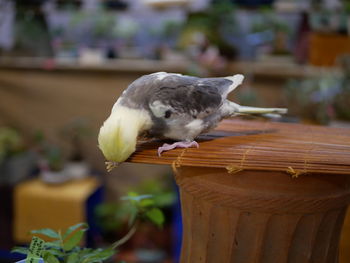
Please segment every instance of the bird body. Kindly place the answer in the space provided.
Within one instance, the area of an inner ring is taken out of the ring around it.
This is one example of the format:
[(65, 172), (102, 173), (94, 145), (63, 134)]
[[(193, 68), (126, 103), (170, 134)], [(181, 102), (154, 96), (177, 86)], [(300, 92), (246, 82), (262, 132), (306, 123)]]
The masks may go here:
[[(200, 78), (171, 73), (158, 72), (140, 77), (130, 84), (113, 106), (111, 114), (101, 127), (98, 139), (99, 147), (108, 161), (116, 163), (125, 161), (135, 150), (138, 136), (143, 136), (162, 139), (170, 139), (187, 143), (192, 146), (191, 142), (200, 134), (213, 128), (224, 118), (241, 114), (284, 114), (287, 109), (273, 108), (261, 108), (241, 106), (226, 99), (227, 95), (243, 82), (244, 76), (239, 74), (230, 77), (218, 78)], [(173, 147), (188, 147), (179, 144)]]

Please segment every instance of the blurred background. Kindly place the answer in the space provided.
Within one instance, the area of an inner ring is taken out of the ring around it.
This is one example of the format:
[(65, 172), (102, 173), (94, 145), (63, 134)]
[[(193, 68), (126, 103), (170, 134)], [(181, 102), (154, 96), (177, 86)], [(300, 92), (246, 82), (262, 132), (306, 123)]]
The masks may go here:
[(0, 0), (0, 262), (12, 262), (22, 256), (10, 253), (12, 246), (28, 244), (31, 238), (27, 231), (48, 227), (58, 230), (83, 221), (89, 223), (85, 245), (93, 247), (104, 247), (123, 236), (131, 212), (124, 209), (123, 196), (152, 195), (152, 206), (162, 211), (161, 227), (145, 221), (131, 238), (109, 262), (178, 262), (181, 234), (181, 218), (177, 191), (170, 168), (166, 166), (131, 164), (125, 163), (107, 175), (103, 157), (97, 147), (97, 135), (100, 126), (109, 114), (112, 106), (123, 90), (134, 80), (142, 75), (160, 71), (173, 72), (203, 77), (227, 76), (240, 73), (245, 75), (245, 82), (229, 98), (243, 105), (271, 107), (287, 107), (290, 113), (279, 121), (350, 128), (350, 0)]

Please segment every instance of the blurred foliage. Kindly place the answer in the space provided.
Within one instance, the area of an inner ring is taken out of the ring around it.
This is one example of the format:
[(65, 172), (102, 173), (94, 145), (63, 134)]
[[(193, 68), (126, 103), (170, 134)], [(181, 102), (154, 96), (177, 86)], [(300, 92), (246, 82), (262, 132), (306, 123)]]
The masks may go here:
[(183, 23), (178, 21), (170, 20), (169, 20), (165, 22), (162, 31), (162, 35), (167, 38), (177, 36), (180, 32), (183, 26)]
[(56, 4), (57, 8), (64, 10), (74, 10), (80, 8), (81, 4), (82, 4), (82, 0), (56, 0)]
[(229, 35), (236, 31), (236, 23), (234, 13), (235, 7), (230, 0), (223, 0), (221, 1), (213, 1), (213, 4), (207, 9), (203, 11), (189, 14), (180, 38), (180, 46), (183, 48), (190, 46), (193, 39), (199, 33), (205, 37), (209, 45), (213, 45), (219, 49), (221, 55), (228, 58), (234, 58), (236, 55), (236, 49), (223, 37), (227, 34)]
[(174, 191), (165, 187), (158, 180), (147, 180), (136, 188), (137, 193), (134, 191), (130, 191), (126, 197), (122, 197), (122, 200), (127, 202), (109, 203), (105, 203), (98, 206), (96, 210), (96, 215), (100, 226), (105, 233), (118, 231), (124, 227), (127, 221), (129, 226), (137, 218), (143, 222), (148, 216), (148, 219), (157, 225), (160, 225), (164, 223), (165, 218), (160, 209), (171, 206), (176, 201), (176, 195)]
[(260, 10), (260, 16), (255, 18), (256, 21), (253, 22), (251, 26), (251, 31), (254, 32), (261, 32), (269, 30), (271, 30), (275, 32), (282, 31), (280, 32), (290, 33), (291, 29), (286, 20), (279, 16), (278, 15), (272, 8), (268, 7), (262, 7)]
[(35, 148), (39, 155), (41, 159), (41, 163), (38, 165), (40, 165), (42, 169), (48, 169), (52, 171), (60, 171), (63, 169), (65, 161), (65, 157), (63, 153), (62, 148), (58, 145), (51, 142), (46, 139), (44, 133), (41, 131), (37, 131), (34, 135)]
[(52, 144), (46, 144), (43, 152), (43, 156), (47, 163), (51, 171), (60, 171), (63, 169), (65, 161), (63, 155), (63, 153), (60, 147), (56, 145)]
[(348, 24), (349, 13), (344, 9), (335, 11), (326, 9), (322, 9), (320, 10), (316, 10), (310, 13), (310, 23), (312, 31), (316, 32), (325, 33), (347, 34), (348, 30)]
[(87, 118), (77, 117), (73, 119), (73, 120), (69, 122), (62, 128), (61, 133), (62, 135), (65, 139), (80, 140), (84, 138), (88, 137), (92, 135), (92, 129)]
[(160, 227), (162, 226), (165, 220), (164, 215), (162, 211), (158, 206), (152, 195), (140, 195), (135, 192), (129, 192), (127, 196), (122, 197), (121, 200), (126, 201), (129, 207), (130, 215), (128, 223), (129, 226), (135, 224), (136, 220), (145, 221), (149, 221), (156, 225)]
[(126, 225), (130, 227), (130, 226), (141, 223), (146, 222), (150, 222), (158, 226), (162, 226), (165, 221), (165, 217), (161, 209), (155, 196), (149, 194), (141, 195), (135, 192), (129, 192), (126, 196), (120, 198), (124, 202), (112, 203), (104, 203), (100, 205), (96, 208), (96, 215), (98, 224), (101, 228), (104, 234), (113, 233), (120, 231), (124, 229)]
[(337, 103), (337, 98), (343, 95), (344, 90), (343, 79), (333, 74), (326, 74), (321, 76), (302, 80), (291, 80), (287, 83), (286, 90), (286, 97), (288, 104), (288, 108), (290, 108), (293, 113), (305, 120), (307, 120), (321, 124), (328, 124), (330, 120), (338, 117), (335, 110)]
[(341, 81), (342, 83), (342, 91), (335, 98), (335, 102), (334, 106), (338, 118), (346, 120), (350, 120), (350, 56), (349, 54), (347, 55), (343, 55), (343, 56), (339, 58), (339, 63), (341, 68), (343, 69), (344, 75)]
[[(117, 253), (117, 249), (131, 238), (136, 232), (140, 222), (150, 222), (160, 228), (164, 222), (164, 215), (161, 209), (157, 207), (152, 195), (139, 195), (134, 192), (130, 192), (128, 195), (121, 198), (123, 204), (125, 204), (124, 209), (128, 209), (128, 213), (125, 213), (126, 210), (120, 213), (127, 216), (124, 218), (128, 223), (128, 232), (121, 238), (106, 248), (101, 248), (93, 249), (80, 246), (83, 240), (84, 234), (88, 229), (88, 225), (85, 223), (81, 223), (71, 226), (64, 232), (47, 228), (31, 231), (31, 234), (38, 234), (47, 238), (50, 242), (46, 242), (42, 256), (45, 262), (52, 263), (57, 263), (61, 262), (70, 263), (93, 263), (102, 262), (110, 258)], [(24, 247), (16, 247), (11, 251), (28, 255), (28, 248)]]
[(172, 186), (170, 181), (165, 179), (168, 178), (172, 178), (169, 176), (165, 176), (163, 176), (167, 178), (156, 179), (148, 179), (139, 184), (137, 187), (134, 187), (135, 191), (141, 194), (145, 194), (148, 193), (152, 195), (156, 206), (161, 207), (168, 207), (174, 204), (176, 200), (177, 197), (175, 191)]
[(350, 12), (350, 1), (348, 0), (335, 1), (332, 3), (334, 7), (330, 9), (328, 5), (332, 2), (327, 3), (327, 1), (319, 1), (313, 0), (311, 3), (312, 7), (309, 13), (310, 17), (309, 24), (311, 25), (311, 29), (316, 32), (325, 33), (349, 35), (348, 34), (350, 30), (350, 26), (348, 23)]
[(0, 164), (7, 158), (22, 152), (25, 150), (25, 146), (23, 138), (20, 133), (16, 130), (12, 128), (8, 127), (0, 127)]
[(54, 25), (51, 31), (53, 36), (54, 41), (57, 50), (66, 50), (77, 49), (81, 46), (85, 47), (102, 48), (113, 46), (120, 42), (128, 42), (136, 35), (139, 30), (140, 26), (135, 20), (127, 17), (120, 16), (115, 12), (110, 12), (101, 7), (96, 10), (82, 10), (73, 12), (70, 14), (70, 18), (67, 25), (61, 24)]
[(88, 33), (94, 38), (109, 38), (116, 37), (115, 29), (116, 27), (116, 18), (117, 18), (116, 14), (107, 12), (101, 8), (92, 13), (88, 11), (79, 11), (75, 12), (71, 19), (69, 23), (70, 27), (69, 29), (78, 29), (87, 26), (89, 29)]
[[(4, 54), (11, 56), (19, 56), (28, 57), (35, 56), (48, 57), (52, 56), (53, 52), (50, 42), (50, 37), (45, 15), (41, 8), (43, 3), (47, 0), (13, 0), (15, 9), (15, 15), (13, 29), (13, 45), (11, 49)], [(10, 0), (6, 0), (10, 2)]]
[(293, 79), (288, 82), (285, 91), (285, 96), (291, 112), (300, 117), (307, 120), (322, 124), (326, 124), (333, 119), (350, 120), (350, 109), (349, 105), (350, 99), (350, 55), (344, 55), (338, 59), (339, 65), (342, 70), (342, 74), (332, 72), (320, 75), (316, 77), (300, 80)]
[(82, 146), (84, 139), (85, 139), (93, 135), (93, 132), (88, 119), (80, 117), (78, 117), (73, 119), (73, 120), (69, 122), (61, 129), (61, 133), (60, 133), (65, 141), (69, 142), (71, 147), (70, 160), (75, 161), (81, 161), (84, 159)]
[(260, 11), (259, 15), (253, 17), (254, 21), (251, 25), (250, 31), (253, 33), (260, 33), (266, 35), (262, 38), (265, 38), (266, 43), (271, 43), (273, 48), (272, 53), (276, 55), (285, 55), (290, 53), (288, 46), (288, 40), (290, 37), (292, 30), (290, 26), (282, 16), (275, 12), (275, 10), (269, 7), (262, 7)]
[(114, 36), (125, 39), (129, 39), (135, 36), (138, 31), (140, 27), (140, 26), (134, 19), (124, 17), (126, 18), (120, 19), (118, 19), (117, 23), (113, 31), (114, 32)]

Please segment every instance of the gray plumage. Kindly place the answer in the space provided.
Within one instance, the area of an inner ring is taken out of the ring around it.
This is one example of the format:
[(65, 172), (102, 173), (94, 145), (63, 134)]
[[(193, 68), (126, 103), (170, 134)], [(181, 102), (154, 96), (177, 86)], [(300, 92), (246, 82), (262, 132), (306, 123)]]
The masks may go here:
[(149, 114), (152, 121), (151, 127), (145, 132), (147, 136), (159, 138), (169, 138), (174, 140), (189, 141), (193, 140), (196, 136), (215, 127), (219, 121), (225, 118), (239, 114), (267, 114), (272, 113), (281, 114), (286, 112), (286, 109), (245, 107), (227, 100), (227, 95), (239, 85), (241, 84), (244, 78), (243, 75), (236, 75), (231, 77), (221, 78), (201, 78), (162, 72), (152, 74), (143, 76), (131, 83), (118, 100), (115, 105), (121, 105), (129, 108), (146, 110)]

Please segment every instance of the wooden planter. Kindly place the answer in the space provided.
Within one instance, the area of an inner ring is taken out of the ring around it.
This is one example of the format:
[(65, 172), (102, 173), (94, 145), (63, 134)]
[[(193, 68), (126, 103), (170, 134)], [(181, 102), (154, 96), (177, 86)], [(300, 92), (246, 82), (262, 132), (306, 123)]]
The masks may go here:
[(322, 127), (263, 122), (248, 122), (236, 120), (229, 120), (221, 123), (216, 131), (199, 139), (200, 149), (180, 149), (164, 153), (162, 157), (157, 157), (156, 150), (159, 143), (155, 142), (141, 145), (136, 153), (129, 160), (133, 162), (171, 164), (174, 170), (176, 181), (180, 188), (184, 231), (181, 258), (181, 263), (212, 262), (218, 263), (231, 262), (237, 263), (264, 262), (276, 263), (281, 262), (299, 263), (306, 262), (338, 262), (339, 239), (347, 207), (350, 201), (350, 131), (345, 129), (331, 129)]

